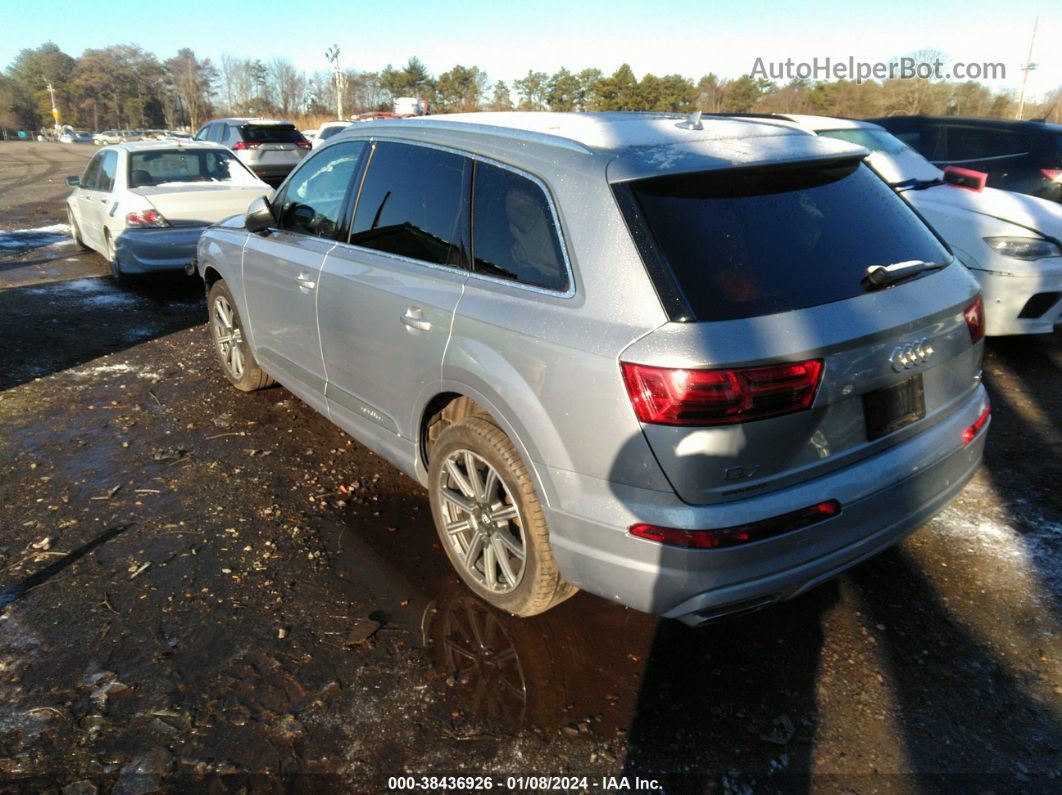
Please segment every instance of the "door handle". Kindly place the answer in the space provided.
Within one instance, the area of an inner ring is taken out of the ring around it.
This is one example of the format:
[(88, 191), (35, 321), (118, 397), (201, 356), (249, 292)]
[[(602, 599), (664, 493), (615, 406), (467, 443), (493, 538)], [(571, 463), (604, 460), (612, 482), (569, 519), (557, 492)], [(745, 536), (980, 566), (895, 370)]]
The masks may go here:
[(316, 282), (308, 277), (306, 273), (301, 273), (295, 278), (300, 290), (307, 292), (314, 289), (316, 286)]
[(418, 307), (409, 307), (401, 318), (402, 321), (408, 328), (421, 331), (428, 331), (431, 327), (430, 321), (425, 320), (423, 316), (423, 310)]

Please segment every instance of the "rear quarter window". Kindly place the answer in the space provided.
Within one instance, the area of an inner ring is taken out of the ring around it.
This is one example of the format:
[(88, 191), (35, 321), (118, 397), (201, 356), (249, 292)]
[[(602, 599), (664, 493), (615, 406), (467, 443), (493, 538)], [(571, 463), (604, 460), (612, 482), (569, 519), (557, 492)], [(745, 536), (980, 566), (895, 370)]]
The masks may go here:
[(697, 320), (712, 321), (737, 319), (796, 310), (836, 302), (863, 294), (862, 280), (868, 267), (912, 260), (944, 263), (951, 255), (906, 204), (865, 165), (850, 162), (838, 165), (707, 172), (642, 180), (630, 184), (640, 217), (628, 223), (644, 223), (669, 267)]
[(508, 170), (481, 162), (476, 165), (473, 205), (473, 250), (475, 271), (529, 285), (564, 292), (569, 285), (557, 228), (550, 205), (542, 188), (532, 180)]

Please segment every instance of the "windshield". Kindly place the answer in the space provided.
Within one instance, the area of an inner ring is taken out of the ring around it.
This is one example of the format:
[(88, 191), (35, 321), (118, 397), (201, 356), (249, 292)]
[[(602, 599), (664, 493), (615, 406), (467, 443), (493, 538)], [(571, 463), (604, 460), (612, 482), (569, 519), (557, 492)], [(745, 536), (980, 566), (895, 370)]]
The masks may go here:
[(258, 180), (229, 151), (220, 149), (198, 150), (174, 149), (170, 150), (156, 150), (132, 153), (129, 159), (129, 184), (131, 188), (176, 184), (204, 182), (255, 185)]
[(914, 260), (937, 263), (950, 261), (949, 253), (910, 208), (870, 169), (853, 161), (841, 164), (708, 172), (635, 181), (630, 187), (654, 241), (662, 252), (698, 320), (728, 320), (802, 309), (863, 295), (862, 280), (868, 267)]

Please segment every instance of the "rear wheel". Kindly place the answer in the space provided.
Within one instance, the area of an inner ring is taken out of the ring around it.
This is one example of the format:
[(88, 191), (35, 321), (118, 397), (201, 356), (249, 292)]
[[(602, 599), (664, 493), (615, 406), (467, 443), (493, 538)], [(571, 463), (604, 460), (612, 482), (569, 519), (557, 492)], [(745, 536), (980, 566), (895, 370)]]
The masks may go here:
[(130, 281), (129, 276), (122, 271), (114, 243), (109, 231), (105, 230), (104, 235), (106, 256), (109, 262), (112, 278), (118, 287), (127, 287)]
[(84, 243), (78, 226), (71, 210), (68, 207), (67, 211), (68, 221), (68, 225), (70, 229), (71, 238), (77, 250), (82, 251), (88, 250), (88, 248)]
[(511, 441), (498, 427), (482, 417), (468, 417), (442, 431), (432, 449), (429, 476), (430, 499), (436, 527), (446, 554), (462, 579), (482, 599), (515, 615), (529, 616), (541, 613), (573, 595), (577, 590), (562, 579), (553, 559), (545, 518), (529, 474)]
[(211, 333), (215, 351), (224, 374), (234, 386), (242, 391), (254, 391), (268, 386), (276, 382), (259, 366), (246, 338), (234, 299), (224, 280), (217, 280), (207, 291)]

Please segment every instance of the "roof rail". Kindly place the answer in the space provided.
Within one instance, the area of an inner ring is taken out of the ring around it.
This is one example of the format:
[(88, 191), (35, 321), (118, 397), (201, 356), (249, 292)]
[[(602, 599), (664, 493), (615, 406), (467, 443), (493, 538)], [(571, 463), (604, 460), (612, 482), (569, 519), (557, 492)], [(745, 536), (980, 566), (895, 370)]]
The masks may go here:
[(450, 131), (495, 136), (510, 139), (516, 139), (564, 149), (582, 154), (593, 154), (593, 150), (588, 146), (573, 139), (547, 133), (478, 122), (459, 122), (421, 117), (411, 117), (403, 119), (389, 119), (375, 120), (365, 123), (377, 125), (377, 129), (399, 128), (404, 129), (420, 127)]

